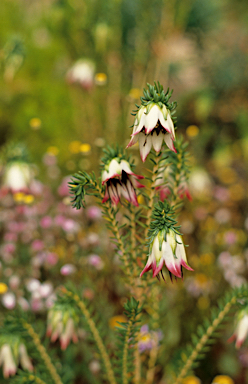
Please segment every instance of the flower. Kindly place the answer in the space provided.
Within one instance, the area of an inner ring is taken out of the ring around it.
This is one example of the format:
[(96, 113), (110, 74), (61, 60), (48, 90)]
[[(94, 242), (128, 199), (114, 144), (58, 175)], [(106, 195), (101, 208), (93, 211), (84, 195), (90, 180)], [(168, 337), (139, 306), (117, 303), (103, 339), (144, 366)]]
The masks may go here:
[(232, 342), (232, 341), (236, 340), (235, 346), (236, 348), (240, 348), (246, 338), (248, 334), (248, 313), (247, 309), (243, 309), (245, 310), (241, 310), (237, 316), (237, 325), (236, 329), (234, 333), (228, 340), (228, 342)]
[(169, 230), (165, 237), (164, 231), (160, 231), (154, 239), (151, 244), (150, 249), (150, 254), (146, 265), (140, 275), (141, 278), (143, 274), (151, 269), (153, 270), (153, 277), (157, 276), (162, 269), (164, 263), (169, 271), (170, 275), (173, 274), (177, 277), (182, 278), (182, 266), (191, 271), (194, 270), (188, 265), (184, 245), (181, 236), (173, 231), (174, 230), (170, 229)]
[(5, 170), (3, 184), (8, 188), (14, 193), (21, 191), (26, 191), (28, 188), (30, 184), (31, 180), (31, 172), (30, 167), (27, 163), (15, 161), (7, 165)]
[(143, 176), (140, 176), (133, 173), (128, 162), (125, 160), (121, 160), (118, 158), (114, 158), (106, 165), (102, 175), (102, 185), (106, 184), (105, 196), (102, 202), (106, 202), (110, 197), (112, 204), (116, 205), (119, 203), (121, 196), (122, 196), (131, 203), (136, 206), (138, 206), (137, 198), (135, 188), (140, 188), (145, 186), (141, 184), (135, 179), (143, 179)]
[(1, 347), (0, 352), (0, 365), (4, 366), (3, 367), (3, 376), (6, 378), (15, 374), (17, 370), (17, 366), (14, 360), (10, 345), (6, 344), (5, 344)]
[(95, 68), (95, 64), (90, 60), (86, 59), (80, 59), (75, 62), (75, 63), (68, 71), (66, 76), (69, 83), (79, 83), (81, 87), (87, 90), (91, 89), (93, 85)]
[(127, 147), (127, 148), (135, 144), (139, 140), (140, 153), (143, 163), (150, 152), (152, 145), (156, 152), (160, 151), (164, 140), (169, 149), (176, 152), (173, 142), (175, 139), (175, 131), (174, 126), (169, 109), (163, 104), (161, 107), (159, 104), (151, 103), (147, 106), (141, 106), (138, 112), (134, 123), (132, 137)]
[(16, 374), (17, 368), (20, 361), (21, 367), (29, 371), (33, 371), (33, 366), (29, 357), (27, 353), (26, 347), (22, 341), (19, 336), (12, 335), (8, 334), (1, 337), (0, 340), (0, 366), (3, 365), (3, 375), (6, 379)]
[(66, 308), (61, 305), (56, 306), (56, 302), (53, 307), (48, 311), (48, 316), (47, 337), (51, 337), (51, 341), (54, 342), (59, 338), (60, 340), (61, 350), (65, 350), (69, 344), (71, 340), (75, 343), (78, 343), (77, 327), (79, 319), (75, 312), (74, 308)]

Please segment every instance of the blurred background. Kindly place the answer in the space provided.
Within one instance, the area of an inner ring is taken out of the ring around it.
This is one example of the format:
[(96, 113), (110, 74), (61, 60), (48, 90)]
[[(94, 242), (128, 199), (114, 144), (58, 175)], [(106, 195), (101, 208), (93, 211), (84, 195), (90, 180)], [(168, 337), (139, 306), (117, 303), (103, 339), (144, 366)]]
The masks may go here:
[[(248, 9), (246, 0), (107, 0), (0, 0), (0, 144), (2, 151), (1, 173), (5, 173), (7, 157), (5, 148), (12, 145), (26, 148), (34, 177), (40, 183), (32, 193), (25, 195), (1, 196), (1, 234), (2, 234), (0, 279), (7, 288), (2, 291), (2, 309), (9, 312), (22, 297), (26, 300), (27, 307), (41, 319), (50, 304), (46, 302), (55, 288), (54, 278), (64, 282), (65, 276), (75, 273), (87, 300), (94, 300), (94, 294), (100, 290), (104, 292), (100, 307), (110, 309), (103, 315), (107, 328), (109, 319), (119, 314), (125, 294), (111, 268), (118, 270), (118, 260), (113, 266), (107, 258), (109, 243), (105, 240), (106, 232), (93, 201), (89, 200), (91, 211), (76, 213), (70, 209), (67, 186), (68, 176), (80, 169), (97, 172), (103, 147), (108, 144), (128, 144), (133, 120), (131, 113), (139, 99), (146, 84), (159, 80), (162, 85), (174, 89), (171, 101), (177, 101), (177, 135), (182, 135), (189, 143), (192, 171), (189, 184), (193, 202), (187, 202), (180, 221), (188, 249), (188, 261), (195, 270), (194, 274), (186, 272), (184, 282), (160, 287), (161, 314), (165, 313), (172, 330), (168, 338), (162, 322), (161, 327), (168, 345), (162, 349), (156, 382), (164, 383), (166, 374), (162, 368), (173, 352), (190, 340), (190, 334), (223, 292), (230, 287), (238, 286), (247, 281), (248, 273), (248, 206), (247, 201), (248, 129)], [(203, 383), (211, 383), (216, 374), (228, 375), (237, 384), (243, 383), (247, 380), (248, 350), (245, 346), (238, 352), (225, 342), (233, 332), (233, 322), (197, 372)], [(99, 358), (91, 352), (83, 350), (84, 381), (80, 381), (79, 369), (71, 373), (77, 383), (98, 383), (99, 369), (89, 364)], [(50, 283), (51, 290), (44, 297), (27, 284), (34, 278), (41, 284)], [(141, 170), (138, 150), (133, 146), (130, 150)], [(61, 268), (69, 262), (73, 268), (67, 273), (61, 273)], [(12, 301), (3, 300), (6, 294), (12, 294)], [(18, 284), (10, 283), (13, 276), (17, 276)], [(177, 304), (170, 307), (176, 296)], [(94, 287), (91, 280), (98, 281)]]

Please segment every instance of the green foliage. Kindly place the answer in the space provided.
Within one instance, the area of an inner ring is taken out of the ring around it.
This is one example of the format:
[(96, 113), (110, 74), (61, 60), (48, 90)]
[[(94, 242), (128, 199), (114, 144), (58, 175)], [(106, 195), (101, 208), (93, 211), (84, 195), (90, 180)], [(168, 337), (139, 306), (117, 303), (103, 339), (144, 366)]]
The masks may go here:
[(90, 195), (99, 196), (99, 192), (96, 189), (97, 183), (94, 174), (91, 176), (84, 172), (79, 171), (78, 173), (74, 174), (71, 180), (68, 184), (69, 184), (70, 194), (72, 195), (71, 198), (72, 207), (78, 209), (83, 208), (85, 205), (85, 197), (86, 195)]
[(131, 382), (132, 378), (132, 373), (134, 369), (134, 350), (137, 342), (136, 338), (136, 334), (139, 328), (137, 324), (139, 321), (137, 318), (142, 309), (139, 306), (139, 302), (132, 297), (124, 305), (125, 313), (129, 321), (120, 323), (116, 330), (118, 339), (116, 346), (117, 350), (115, 354), (115, 371), (117, 378), (117, 382), (121, 384), (126, 384)]

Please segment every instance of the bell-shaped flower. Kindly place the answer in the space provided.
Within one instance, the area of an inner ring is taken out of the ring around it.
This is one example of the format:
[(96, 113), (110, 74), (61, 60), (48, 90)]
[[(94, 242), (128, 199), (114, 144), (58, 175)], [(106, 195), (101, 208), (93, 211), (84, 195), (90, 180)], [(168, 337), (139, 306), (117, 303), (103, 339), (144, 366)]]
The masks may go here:
[(54, 342), (58, 339), (60, 340), (61, 350), (65, 350), (69, 344), (71, 340), (75, 343), (79, 342), (78, 341), (78, 324), (79, 320), (78, 317), (73, 309), (64, 310), (57, 307), (56, 309), (56, 304), (48, 311), (48, 323), (46, 335), (51, 338), (51, 341)]
[(117, 205), (119, 202), (122, 196), (128, 201), (134, 205), (138, 207), (138, 203), (135, 189), (138, 188), (144, 187), (144, 185), (140, 184), (137, 179), (143, 179), (144, 177), (133, 173), (128, 162), (125, 160), (118, 161), (120, 160), (117, 158), (113, 158), (107, 166), (105, 166), (105, 169), (102, 174), (102, 185), (106, 185), (105, 195), (102, 201), (104, 204), (110, 197), (112, 204)]
[(166, 236), (166, 241), (165, 238), (164, 231), (160, 231), (153, 241), (150, 247), (150, 254), (146, 265), (143, 271), (141, 272), (140, 277), (146, 272), (152, 269), (153, 273), (153, 277), (157, 276), (160, 271), (163, 277), (162, 270), (164, 263), (167, 268), (171, 277), (171, 273), (172, 274), (180, 278), (182, 277), (182, 266), (191, 271), (194, 271), (188, 264), (185, 251), (184, 245), (181, 236), (177, 234), (172, 230), (170, 229)]
[(5, 335), (1, 341), (2, 341), (0, 349), (0, 364), (3, 368), (3, 375), (6, 379), (16, 374), (17, 368), (20, 362), (21, 367), (29, 371), (33, 371), (33, 366), (27, 352), (26, 348), (24, 344), (18, 336), (12, 335)]
[(3, 367), (3, 375), (5, 378), (9, 378), (11, 376), (15, 375), (17, 370), (17, 365), (14, 359), (14, 357), (11, 348), (9, 344), (3, 344), (0, 350), (0, 365), (4, 366)]
[(161, 104), (152, 103), (147, 106), (141, 106), (136, 116), (133, 128), (132, 137), (127, 147), (129, 147), (133, 145), (139, 140), (140, 153), (142, 161), (144, 162), (150, 151), (153, 145), (155, 152), (159, 152), (161, 149), (163, 141), (164, 141), (170, 150), (176, 152), (174, 145), (175, 135), (175, 131), (173, 121), (169, 109), (167, 109), (165, 105)]
[(248, 313), (246, 308), (245, 310), (241, 310), (237, 317), (237, 325), (234, 334), (229, 338), (228, 342), (232, 342), (232, 341), (236, 340), (235, 346), (236, 348), (240, 348), (246, 338), (247, 338), (248, 334)]

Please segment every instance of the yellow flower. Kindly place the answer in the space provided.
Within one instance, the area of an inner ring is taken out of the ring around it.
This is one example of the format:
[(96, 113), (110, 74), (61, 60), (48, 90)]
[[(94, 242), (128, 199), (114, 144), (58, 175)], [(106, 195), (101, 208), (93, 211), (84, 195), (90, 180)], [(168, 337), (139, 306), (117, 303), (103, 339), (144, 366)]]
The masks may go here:
[(38, 118), (32, 118), (29, 122), (30, 127), (35, 130), (39, 129), (41, 126), (41, 120)]
[(80, 152), (85, 153), (86, 153), (90, 152), (91, 148), (90, 144), (86, 143), (82, 144), (80, 146)]
[(50, 146), (49, 148), (48, 146), (47, 153), (49, 153), (49, 154), (54, 156), (58, 155), (59, 151), (59, 149), (55, 146)]
[(23, 198), (23, 200), (26, 204), (30, 204), (33, 203), (34, 199), (34, 196), (30, 194), (27, 195), (26, 194)]
[(3, 294), (7, 292), (8, 288), (6, 284), (1, 282), (0, 283), (0, 294)]
[(107, 75), (104, 73), (97, 73), (95, 76), (95, 83), (98, 85), (105, 85), (107, 81)]
[(229, 376), (223, 375), (217, 375), (213, 380), (212, 384), (234, 384), (234, 381)]
[(127, 322), (127, 318), (125, 316), (121, 315), (118, 315), (111, 317), (109, 321), (109, 324), (110, 328), (121, 327), (121, 325), (119, 323)]
[(19, 203), (24, 201), (25, 194), (21, 192), (18, 192), (14, 194), (13, 197), (15, 202)]
[(187, 136), (193, 138), (198, 135), (199, 131), (199, 128), (195, 125), (192, 125), (188, 126), (188, 127), (186, 131)]

